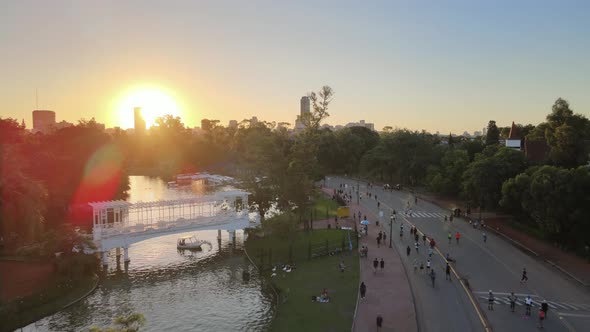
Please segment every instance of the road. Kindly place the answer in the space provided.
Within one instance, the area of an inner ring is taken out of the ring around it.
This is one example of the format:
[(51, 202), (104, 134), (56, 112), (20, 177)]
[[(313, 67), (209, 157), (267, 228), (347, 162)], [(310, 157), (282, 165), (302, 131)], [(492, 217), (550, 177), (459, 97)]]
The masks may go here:
[[(444, 215), (449, 215), (450, 211), (444, 210), (433, 204), (420, 200), (415, 204), (413, 195), (403, 191), (385, 191), (378, 186), (368, 189), (366, 182), (330, 176), (326, 181), (327, 186), (337, 188), (342, 184), (347, 184), (347, 191), (360, 187), (359, 203), (364, 209), (373, 212), (373, 217), (367, 215), (370, 221), (376, 221), (381, 209), (384, 213), (383, 224), (389, 232), (389, 215), (392, 208), (398, 211), (396, 221), (393, 225), (393, 241), (400, 253), (404, 253), (409, 244), (412, 250), (411, 256), (401, 258), (406, 268), (415, 300), (420, 331), (485, 331), (482, 319), (489, 324), (490, 331), (531, 331), (537, 329), (537, 320), (538, 303), (544, 299), (549, 303), (548, 319), (544, 323), (546, 331), (586, 331), (590, 323), (590, 292), (545, 263), (528, 255), (494, 234), (487, 231), (487, 242), (483, 241), (482, 230), (475, 229), (461, 218), (455, 218), (453, 222), (444, 221)], [(413, 272), (414, 260), (425, 262), (428, 257), (427, 246), (421, 246), (418, 255), (414, 248), (414, 242), (409, 233), (410, 225), (414, 225), (422, 232), (436, 240), (436, 248), (431, 259), (437, 275), (434, 289), (427, 275)], [(443, 256), (449, 253), (457, 262), (452, 264), (455, 274), (450, 282), (445, 280)], [(534, 302), (531, 318), (525, 316), (523, 303), (525, 295), (531, 295)], [(510, 312), (506, 297), (514, 291), (519, 299), (515, 313)], [(487, 309), (487, 295), (489, 290), (493, 291), (496, 299), (493, 311)], [(454, 235), (457, 231), (461, 233), (461, 239), (458, 245), (454, 240), (449, 244), (447, 239), (448, 231)], [(524, 267), (528, 271), (529, 281), (525, 284), (520, 284), (521, 272)], [(468, 282), (472, 292), (467, 291), (457, 280), (456, 275)], [(408, 204), (412, 210), (412, 216), (403, 213)], [(404, 235), (400, 241), (400, 224), (404, 224)], [(381, 204), (378, 210), (375, 193)], [(371, 198), (367, 197), (366, 192), (372, 192)], [(474, 306), (474, 301), (479, 304), (478, 310)], [(356, 199), (356, 190), (353, 195)]]

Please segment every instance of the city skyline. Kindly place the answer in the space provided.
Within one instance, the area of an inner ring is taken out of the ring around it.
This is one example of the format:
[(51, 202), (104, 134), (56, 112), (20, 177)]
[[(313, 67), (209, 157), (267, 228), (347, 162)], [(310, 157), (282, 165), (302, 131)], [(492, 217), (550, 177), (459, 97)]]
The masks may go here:
[[(164, 106), (172, 100), (174, 110), (162, 112), (180, 116), (188, 127), (197, 126), (201, 118), (218, 119), (223, 123), (255, 116), (261, 119), (294, 124), (301, 96), (326, 84), (334, 88), (335, 94), (327, 124), (345, 124), (363, 118), (374, 123), (377, 130), (387, 126), (420, 130), (460, 133), (479, 130), (492, 120), (505, 127), (512, 122), (537, 124), (542, 122), (558, 96), (567, 99), (575, 113), (590, 116), (590, 98), (584, 88), (590, 85), (590, 67), (585, 63), (590, 54), (590, 47), (587, 37), (590, 26), (584, 15), (589, 9), (589, 3), (572, 1), (558, 4), (534, 1), (481, 4), (462, 2), (451, 5), (432, 2), (427, 6), (409, 3), (373, 2), (369, 5), (357, 3), (302, 2), (276, 3), (260, 1), (244, 3), (230, 1), (218, 3), (155, 2), (148, 5), (138, 2), (73, 3), (57, 1), (50, 4), (24, 1), (1, 3), (0, 38), (5, 50), (0, 67), (4, 74), (0, 87), (5, 94), (0, 100), (1, 116), (31, 121), (31, 110), (46, 109), (57, 112), (59, 119), (71, 122), (92, 117), (109, 127), (133, 128), (133, 107), (154, 105), (127, 105), (128, 114), (121, 107), (137, 87), (149, 86), (163, 93), (168, 100), (153, 99)], [(36, 27), (51, 17), (52, 23), (41, 30)], [(330, 37), (321, 39), (319, 31)], [(39, 89), (39, 104), (34, 96)], [(565, 18), (555, 23), (555, 17)]]

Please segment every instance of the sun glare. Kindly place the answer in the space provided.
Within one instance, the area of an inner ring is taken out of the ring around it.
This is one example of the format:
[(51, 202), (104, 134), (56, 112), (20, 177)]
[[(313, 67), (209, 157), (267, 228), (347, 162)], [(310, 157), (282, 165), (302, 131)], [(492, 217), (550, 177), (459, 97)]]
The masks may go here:
[(157, 117), (163, 116), (169, 114), (175, 116), (181, 116), (181, 111), (179, 106), (170, 93), (159, 87), (144, 86), (132, 89), (123, 95), (118, 104), (117, 111), (123, 126), (128, 127), (133, 127), (134, 121), (134, 107), (141, 107), (141, 111), (146, 123), (147, 128), (153, 126)]

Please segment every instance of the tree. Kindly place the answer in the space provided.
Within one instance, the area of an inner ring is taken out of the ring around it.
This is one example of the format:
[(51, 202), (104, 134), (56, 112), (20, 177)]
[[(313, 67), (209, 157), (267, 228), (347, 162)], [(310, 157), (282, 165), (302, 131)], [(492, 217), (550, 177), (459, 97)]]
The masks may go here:
[(312, 92), (308, 95), (310, 100), (312, 104), (313, 111), (303, 115), (305, 116), (301, 119), (307, 128), (311, 129), (314, 131), (318, 130), (322, 121), (329, 116), (328, 109), (329, 105), (333, 98), (334, 92), (332, 88), (326, 85), (321, 88), (321, 89), (318, 93)]
[(570, 108), (568, 102), (560, 98), (558, 98), (552, 108), (552, 112), (547, 117), (548, 126), (545, 132), (545, 137), (550, 148), (549, 158), (557, 165), (565, 167), (574, 167), (588, 163), (588, 154), (590, 151), (588, 144), (590, 140), (590, 123), (587, 118), (582, 115), (574, 114)]
[(501, 191), (502, 185), (506, 180), (519, 174), (525, 168), (525, 162), (523, 154), (519, 151), (504, 147), (500, 147), (494, 154), (486, 154), (487, 150), (490, 146), (482, 153), (477, 155), (475, 159), (467, 168), (462, 177), (463, 195), (467, 199), (481, 207), (493, 208), (497, 207), (501, 198)]
[(336, 132), (336, 144), (342, 148), (338, 150), (341, 154), (339, 160), (342, 163), (347, 174), (354, 174), (358, 173), (360, 161), (365, 153), (375, 147), (379, 141), (379, 134), (365, 127), (359, 127), (354, 127), (346, 128)]
[(41, 231), (45, 220), (45, 216), (47, 196), (47, 190), (40, 182), (33, 179), (22, 172), (23, 167), (27, 160), (19, 156), (15, 150), (15, 146), (2, 146), (3, 152), (0, 157), (0, 235), (7, 240), (16, 236), (21, 240), (28, 241), (37, 240), (41, 234)]
[(285, 160), (281, 147), (277, 142), (278, 137), (266, 127), (261, 126), (244, 129), (240, 143), (239, 173), (238, 178), (241, 180), (243, 188), (251, 193), (249, 199), (251, 208), (255, 208), (259, 213), (261, 220), (264, 224), (266, 213), (278, 199), (279, 190), (278, 183), (280, 183), (282, 175), (279, 169), (286, 166), (280, 162)]
[(494, 145), (499, 144), (500, 131), (496, 125), (496, 123), (494, 120), (490, 120), (487, 127), (487, 132), (485, 141), (485, 145), (489, 146), (490, 145)]
[(583, 166), (573, 169), (566, 169), (547, 165), (540, 167), (532, 167), (525, 172), (505, 182), (502, 189), (502, 206), (515, 210), (519, 208), (530, 217), (543, 232), (545, 236), (569, 248), (581, 250), (590, 239), (590, 223), (586, 217), (590, 212), (590, 207), (587, 203), (590, 199), (590, 176), (588, 168)]
[(461, 190), (461, 178), (469, 163), (469, 159), (467, 151), (458, 149), (449, 149), (444, 154), (441, 160), (441, 164), (439, 167), (433, 166), (429, 169), (429, 178), (430, 176), (429, 186), (432, 191), (448, 195), (453, 195), (458, 194)]

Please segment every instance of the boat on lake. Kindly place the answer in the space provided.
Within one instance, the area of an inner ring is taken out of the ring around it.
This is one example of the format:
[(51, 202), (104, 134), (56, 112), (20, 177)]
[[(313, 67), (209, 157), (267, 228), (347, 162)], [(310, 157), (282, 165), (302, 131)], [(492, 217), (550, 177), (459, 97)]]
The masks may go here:
[(178, 238), (177, 243), (177, 249), (182, 250), (200, 250), (203, 244), (207, 244), (211, 246), (211, 244), (207, 241), (203, 240), (199, 240), (194, 236), (188, 236), (184, 237)]

